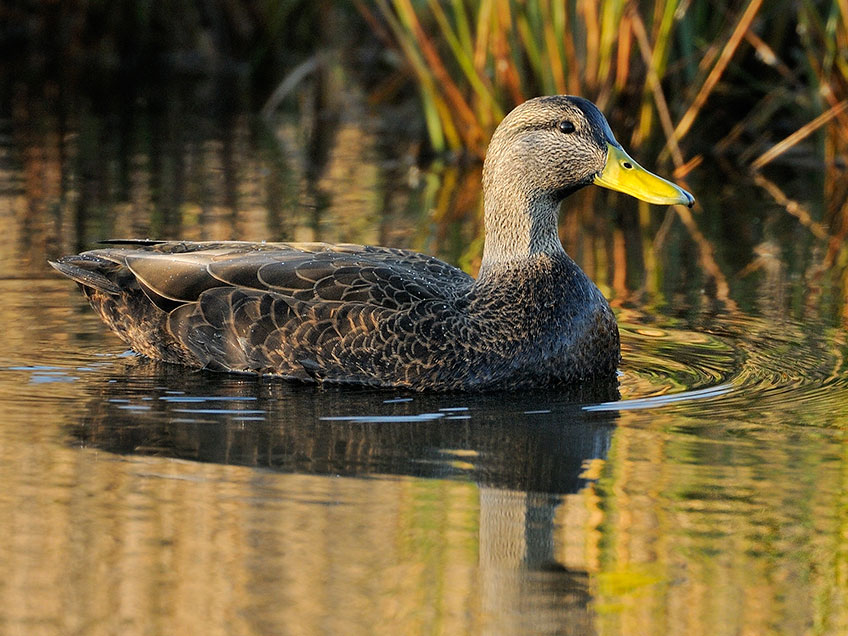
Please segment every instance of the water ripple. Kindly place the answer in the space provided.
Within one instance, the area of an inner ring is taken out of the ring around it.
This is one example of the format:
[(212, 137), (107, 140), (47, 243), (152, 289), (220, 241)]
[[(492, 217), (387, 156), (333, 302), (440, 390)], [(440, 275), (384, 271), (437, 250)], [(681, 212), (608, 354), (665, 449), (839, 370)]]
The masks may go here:
[(591, 411), (615, 411), (650, 408), (658, 407), (679, 402), (690, 401), (718, 397), (729, 393), (735, 389), (732, 384), (726, 383), (712, 387), (640, 399), (629, 399), (584, 406), (582, 410)]
[(771, 409), (806, 409), (812, 412), (826, 412), (840, 407), (848, 390), (848, 377), (845, 335), (842, 330), (783, 321), (777, 326), (766, 319), (748, 316), (726, 316), (703, 331), (622, 324), (622, 348), (621, 401), (589, 405), (583, 408), (590, 411), (648, 409), (675, 405), (690, 409), (686, 404), (711, 400), (711, 415), (734, 414)]

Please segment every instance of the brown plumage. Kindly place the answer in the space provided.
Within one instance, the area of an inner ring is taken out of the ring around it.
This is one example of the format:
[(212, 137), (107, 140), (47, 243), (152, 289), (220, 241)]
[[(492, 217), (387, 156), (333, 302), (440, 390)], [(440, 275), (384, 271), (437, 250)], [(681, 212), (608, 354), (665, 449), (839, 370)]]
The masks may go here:
[(617, 145), (602, 114), (585, 99), (561, 96), (534, 99), (515, 109), (496, 130), (484, 168), (486, 239), (480, 275), (476, 280), (451, 265), (412, 251), (370, 246), (284, 243), (115, 241), (109, 247), (63, 258), (52, 265), (77, 282), (105, 322), (136, 351), (159, 360), (210, 369), (271, 374), (293, 379), (439, 390), (511, 388), (567, 383), (613, 376), (619, 359), (619, 338), (614, 316), (599, 290), (564, 252), (557, 234), (558, 205), (567, 194), (592, 182), (605, 168), (609, 144)]

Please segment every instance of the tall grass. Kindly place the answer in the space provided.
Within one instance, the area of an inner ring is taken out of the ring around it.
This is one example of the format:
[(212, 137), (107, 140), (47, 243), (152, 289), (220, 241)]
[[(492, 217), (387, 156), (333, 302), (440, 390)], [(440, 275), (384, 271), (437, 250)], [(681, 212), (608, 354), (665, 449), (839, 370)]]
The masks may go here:
[[(717, 93), (747, 93), (749, 111), (726, 123), (725, 147), (735, 139), (764, 132), (770, 122), (756, 115), (757, 106), (767, 103), (773, 112), (795, 106), (797, 126), (809, 134), (832, 118), (848, 134), (844, 101), (848, 95), (848, 0), (824, 2), (782, 0), (766, 3), (762, 0), (702, 2), (679, 0), (376, 0), (373, 6), (357, 0), (359, 10), (371, 24), (385, 24), (393, 46), (402, 54), (418, 86), (431, 144), (435, 152), (461, 151), (483, 156), (489, 136), (506, 111), (527, 98), (538, 94), (573, 93), (593, 99), (603, 110), (627, 112), (615, 128), (629, 131), (632, 146), (655, 141), (674, 161), (681, 175), (691, 166), (679, 146), (701, 120), (706, 106)], [(757, 169), (804, 137), (795, 135), (754, 162)], [(765, 139), (764, 153), (779, 140)], [(815, 119), (823, 112), (831, 113), (823, 119)]]

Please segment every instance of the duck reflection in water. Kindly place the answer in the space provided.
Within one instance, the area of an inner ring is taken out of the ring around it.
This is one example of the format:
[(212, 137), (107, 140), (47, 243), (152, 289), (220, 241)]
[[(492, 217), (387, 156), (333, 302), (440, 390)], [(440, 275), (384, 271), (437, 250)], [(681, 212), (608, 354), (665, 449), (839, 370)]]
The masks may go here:
[[(592, 633), (587, 571), (560, 563), (557, 548), (564, 532), (579, 533), (559, 511), (566, 497), (587, 487), (586, 463), (606, 458), (616, 414), (584, 411), (579, 404), (616, 399), (616, 381), (582, 385), (570, 392), (538, 391), (498, 394), (392, 394), (370, 389), (323, 388), (264, 379), (203, 372), (190, 374), (177, 367), (138, 358), (127, 358), (90, 399), (88, 416), (72, 432), (75, 444), (121, 454), (151, 455), (222, 464), (242, 465), (288, 474), (377, 478), (407, 477), (476, 482), (478, 494), (477, 565), (481, 599), (487, 612), (522, 633), (522, 626), (538, 624), (540, 611), (561, 628), (557, 633)], [(146, 404), (146, 409), (126, 408)]]

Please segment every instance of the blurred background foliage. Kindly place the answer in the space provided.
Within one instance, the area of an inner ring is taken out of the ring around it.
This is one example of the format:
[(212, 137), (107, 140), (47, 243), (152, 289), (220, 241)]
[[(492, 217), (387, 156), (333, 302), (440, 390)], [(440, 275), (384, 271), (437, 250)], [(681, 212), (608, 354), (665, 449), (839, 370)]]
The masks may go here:
[[(740, 158), (743, 164), (761, 167), (835, 117), (839, 137), (848, 137), (848, 56), (848, 0), (651, 0), (370, 0), (180, 0), (164, 3), (147, 0), (92, 0), (42, 1), (11, 0), (0, 6), (0, 49), (3, 73), (48, 80), (53, 89), (79, 91), (98, 102), (118, 98), (154, 100), (165, 92), (144, 90), (176, 78), (213, 77), (226, 88), (210, 93), (210, 107), (226, 107), (221, 99), (243, 100), (240, 109), (271, 112), (307, 75), (332, 71), (361, 86), (372, 105), (415, 104), (417, 116), (406, 134), (426, 140), (425, 150), (483, 157), (489, 136), (505, 112), (529, 96), (558, 93), (580, 94), (596, 101), (609, 116), (622, 141), (674, 160), (680, 177), (699, 161), (699, 153), (714, 151)], [(829, 151), (820, 143), (812, 154), (818, 161), (834, 157), (833, 142)]]
[[(386, 41), (401, 51), (418, 84), (431, 141), (436, 148), (466, 148), (482, 156), (487, 138), (504, 113), (517, 103), (537, 94), (571, 93), (587, 96), (612, 116), (613, 128), (629, 136), (630, 145), (659, 144), (681, 169), (684, 154), (678, 146), (689, 136), (693, 147), (746, 148), (746, 158), (765, 164), (749, 154), (779, 140), (773, 135), (793, 132), (823, 112), (839, 117), (844, 133), (844, 100), (848, 95), (848, 1), (764, 1), (760, 0), (705, 2), (694, 0), (658, 0), (642, 3), (624, 0), (516, 1), (505, 0), (451, 1), (378, 0), (379, 15), (390, 27)], [(365, 2), (359, 1), (361, 13), (370, 15)]]

